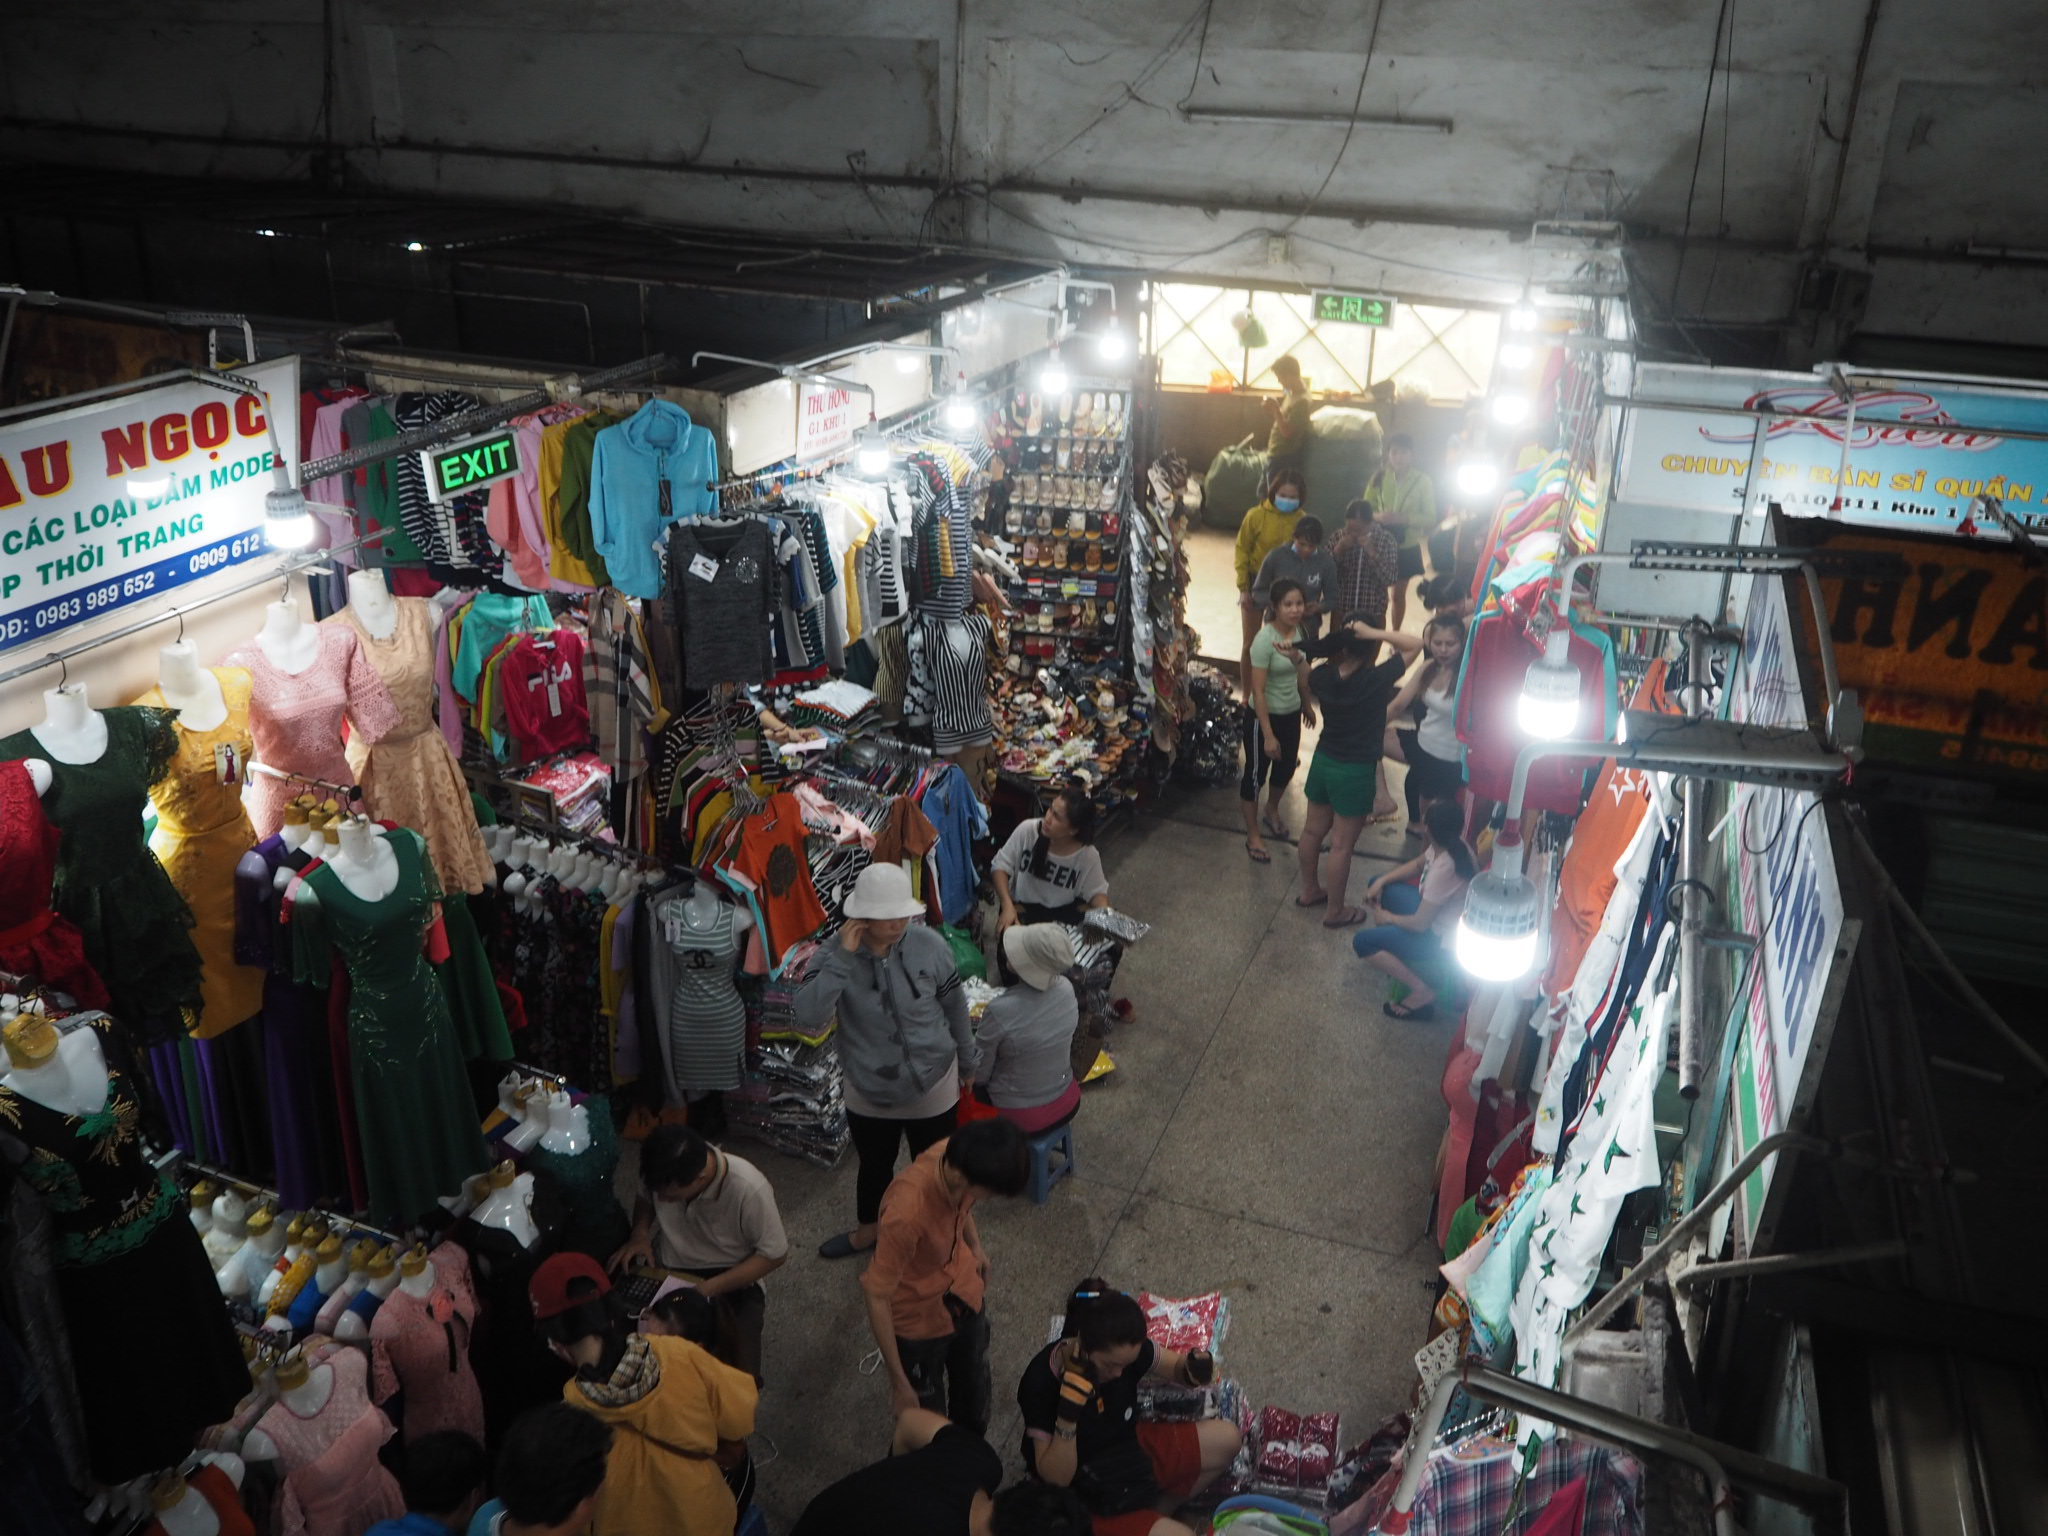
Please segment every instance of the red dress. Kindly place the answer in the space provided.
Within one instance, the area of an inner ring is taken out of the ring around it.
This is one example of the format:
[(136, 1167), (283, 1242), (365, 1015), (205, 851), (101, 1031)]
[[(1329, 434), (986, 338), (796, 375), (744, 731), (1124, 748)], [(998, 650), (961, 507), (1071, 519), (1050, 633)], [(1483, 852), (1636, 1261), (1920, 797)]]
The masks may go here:
[(51, 901), (61, 834), (45, 815), (25, 762), (0, 762), (0, 970), (31, 977), (44, 985), (70, 993), (84, 1008), (105, 1009), (111, 1006), (104, 984), (86, 956), (82, 935), (75, 925), (52, 909)]

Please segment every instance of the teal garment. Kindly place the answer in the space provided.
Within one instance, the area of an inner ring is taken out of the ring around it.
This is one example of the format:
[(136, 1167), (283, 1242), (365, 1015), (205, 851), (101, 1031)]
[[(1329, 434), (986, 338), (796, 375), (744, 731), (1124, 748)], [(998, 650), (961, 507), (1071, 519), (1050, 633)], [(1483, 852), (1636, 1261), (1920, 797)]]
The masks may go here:
[(589, 1119), (591, 1144), (579, 1154), (562, 1154), (537, 1145), (525, 1154), (524, 1166), (539, 1177), (552, 1178), (562, 1194), (561, 1208), (566, 1215), (556, 1234), (561, 1251), (577, 1251), (606, 1262), (629, 1239), (632, 1225), (616, 1194), (615, 1178), (622, 1147), (608, 1100), (594, 1094), (582, 1102)]
[(673, 402), (658, 398), (649, 401), (625, 423), (595, 434), (588, 503), (592, 541), (610, 575), (610, 585), (631, 596), (653, 600), (661, 595), (662, 570), (656, 549), (670, 521), (716, 515), (719, 505), (711, 485), (719, 478), (716, 439)]
[(511, 1061), (514, 1052), (495, 977), (465, 894), (449, 893), (443, 900), (442, 912), (450, 953), (448, 960), (435, 963), (435, 972), (446, 999), (461, 1051), (466, 1060)]
[(1297, 631), (1293, 642), (1284, 642), (1276, 628), (1269, 623), (1262, 626), (1252, 643), (1250, 656), (1252, 667), (1266, 670), (1265, 698), (1269, 714), (1297, 713), (1301, 707), (1298, 665), (1277, 649), (1284, 643), (1299, 644), (1306, 636)]
[(483, 663), (501, 641), (518, 629), (545, 632), (557, 627), (545, 598), (537, 594), (522, 597), (486, 591), (479, 594), (469, 605), (464, 616), (459, 645), (453, 661), (452, 679), (457, 694), (466, 701), (475, 702)]
[(1492, 1248), (1468, 1281), (1467, 1299), (1477, 1335), (1489, 1342), (1511, 1335), (1510, 1308), (1531, 1257), (1532, 1238), (1542, 1197), (1552, 1182), (1552, 1169), (1546, 1164), (1532, 1168), (1515, 1198), (1514, 1208), (1497, 1218)]

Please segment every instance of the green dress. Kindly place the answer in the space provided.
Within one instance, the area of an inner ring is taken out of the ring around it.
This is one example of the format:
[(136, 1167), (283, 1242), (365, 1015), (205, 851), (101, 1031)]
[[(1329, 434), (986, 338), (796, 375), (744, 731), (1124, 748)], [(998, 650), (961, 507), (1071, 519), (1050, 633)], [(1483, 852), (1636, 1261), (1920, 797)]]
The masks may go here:
[(403, 829), (385, 834), (399, 865), (396, 886), (382, 901), (363, 901), (324, 862), (308, 868), (291, 916), (295, 963), (301, 984), (327, 986), (330, 947), (340, 954), (351, 984), (348, 1043), (354, 1103), (368, 1188), (370, 1220), (404, 1226), (430, 1210), (439, 1196), (454, 1194), (489, 1162), (445, 996), (423, 946), (436, 916), (439, 892), (419, 833)]
[(105, 752), (93, 763), (75, 764), (57, 760), (26, 730), (0, 739), (0, 761), (39, 758), (50, 764), (54, 781), (42, 800), (44, 812), (62, 834), (51, 905), (81, 931), (88, 958), (106, 985), (115, 1017), (147, 1039), (160, 1040), (181, 1031), (184, 1011), (199, 1008), (203, 961), (192, 939), (193, 914), (148, 846), (143, 818), (151, 786), (164, 777), (180, 749), (174, 711), (129, 705), (100, 711), (108, 730)]

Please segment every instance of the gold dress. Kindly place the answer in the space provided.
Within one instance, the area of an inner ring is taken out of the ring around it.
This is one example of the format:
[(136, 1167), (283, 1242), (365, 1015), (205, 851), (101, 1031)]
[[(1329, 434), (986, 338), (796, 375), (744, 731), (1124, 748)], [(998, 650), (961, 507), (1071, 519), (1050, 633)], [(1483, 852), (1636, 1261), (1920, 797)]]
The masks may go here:
[[(258, 1014), (262, 1010), (265, 974), (261, 968), (235, 962), (235, 867), (257, 840), (241, 798), (253, 747), (250, 725), (251, 673), (241, 668), (212, 668), (228, 709), (224, 721), (211, 731), (199, 732), (177, 725), (177, 753), (149, 794), (159, 819), (150, 847), (195, 916), (190, 936), (202, 960), (200, 1013), (189, 1031), (196, 1038), (214, 1038)], [(233, 748), (236, 766), (235, 783), (220, 783), (217, 748)], [(173, 711), (160, 689), (151, 689), (136, 704)]]

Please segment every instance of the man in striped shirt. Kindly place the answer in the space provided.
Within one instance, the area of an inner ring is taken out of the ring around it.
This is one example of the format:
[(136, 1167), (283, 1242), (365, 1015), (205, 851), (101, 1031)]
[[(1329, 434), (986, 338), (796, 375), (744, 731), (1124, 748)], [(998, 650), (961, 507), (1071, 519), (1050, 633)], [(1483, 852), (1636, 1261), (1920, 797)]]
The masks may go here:
[(1370, 627), (1384, 628), (1391, 586), (1398, 580), (1399, 542), (1395, 534), (1377, 521), (1373, 502), (1356, 499), (1348, 505), (1345, 521), (1332, 551), (1338, 575), (1338, 588), (1328, 607), (1339, 619), (1361, 614)]

